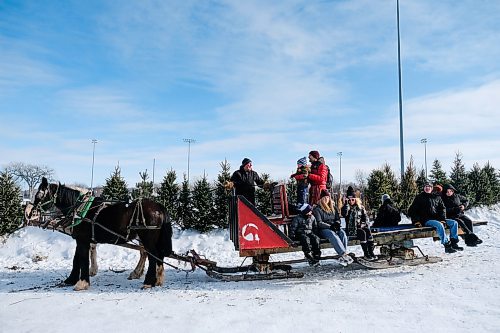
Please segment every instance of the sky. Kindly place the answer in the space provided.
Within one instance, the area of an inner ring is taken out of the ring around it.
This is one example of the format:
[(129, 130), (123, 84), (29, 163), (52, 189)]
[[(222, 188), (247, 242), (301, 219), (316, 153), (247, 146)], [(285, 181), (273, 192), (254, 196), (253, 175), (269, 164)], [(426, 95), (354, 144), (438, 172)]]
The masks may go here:
[[(342, 182), (354, 181), (357, 169), (367, 174), (387, 162), (398, 175), (401, 163), (400, 152), (396, 0), (314, 1), (76, 1), (6, 1), (0, 3), (0, 168), (14, 162), (45, 165), (55, 170), (55, 179), (68, 184), (103, 185), (118, 164), (127, 183), (133, 187), (145, 170), (159, 182), (168, 170), (176, 170), (179, 181), (189, 168), (191, 181), (204, 175), (215, 180), (224, 159), (236, 170), (245, 156), (252, 159), (255, 171), (269, 174), (274, 179), (286, 179), (294, 170), (298, 159), (317, 149), (324, 157), (338, 183), (342, 167)], [(495, 0), (473, 1), (402, 0), (400, 4), (404, 156), (405, 166), (412, 156), (417, 168), (424, 168), (426, 156), (429, 170), (434, 159), (439, 159), (448, 173), (457, 152), (462, 154), (466, 169), (489, 162), (500, 169), (500, 135), (498, 131), (500, 118), (500, 2)], [(197, 140), (189, 146), (183, 139)], [(427, 138), (426, 148), (420, 141)]]

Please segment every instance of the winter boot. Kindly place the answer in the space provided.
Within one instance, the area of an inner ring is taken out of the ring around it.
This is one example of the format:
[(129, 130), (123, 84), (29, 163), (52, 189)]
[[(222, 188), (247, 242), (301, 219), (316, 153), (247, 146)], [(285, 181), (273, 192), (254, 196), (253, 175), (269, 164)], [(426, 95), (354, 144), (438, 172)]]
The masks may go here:
[(459, 246), (458, 245), (459, 240), (457, 239), (451, 238), (450, 241), (451, 243), (451, 247), (455, 250), (459, 251), (463, 251), (464, 248)]
[(445, 253), (453, 253), (457, 252), (456, 250), (452, 248), (452, 245), (450, 241), (448, 243), (444, 244), (445, 249)]
[(377, 260), (378, 258), (374, 253), (374, 247), (375, 249), (374, 241), (368, 241), (367, 244), (367, 249), (368, 253), (371, 258), (370, 260)]
[(304, 253), (306, 258), (307, 259), (310, 266), (317, 266), (319, 265), (319, 261), (315, 259), (311, 253)]
[(364, 255), (364, 259), (369, 260), (371, 260), (371, 258), (370, 254), (368, 250), (368, 243), (363, 243), (359, 244), (361, 245)]
[(477, 246), (477, 240), (479, 239), (475, 234), (471, 233), (472, 234), (465, 234), (464, 237), (465, 244), (468, 246), (473, 247)]

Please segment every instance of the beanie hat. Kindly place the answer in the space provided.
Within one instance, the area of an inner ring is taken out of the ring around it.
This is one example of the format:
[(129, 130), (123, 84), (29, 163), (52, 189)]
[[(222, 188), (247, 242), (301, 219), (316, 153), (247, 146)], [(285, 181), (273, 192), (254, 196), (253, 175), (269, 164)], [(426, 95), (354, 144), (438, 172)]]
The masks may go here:
[(346, 195), (348, 198), (353, 197), (355, 197), (355, 193), (353, 188), (352, 186), (348, 186), (346, 193)]
[(242, 162), (241, 166), (243, 167), (249, 163), (253, 162), (248, 158), (244, 158), (242, 161)]
[(314, 157), (315, 159), (319, 159), (320, 155), (320, 153), (319, 152), (314, 150), (315, 151), (310, 151), (309, 154), (310, 155)]
[(385, 200), (390, 199), (390, 196), (388, 194), (384, 194), (381, 196), (381, 200), (383, 204), (385, 201)]
[(297, 161), (297, 165), (301, 166), (305, 166), (307, 165), (307, 161), (306, 157), (303, 157), (298, 160)]
[(320, 198), (326, 197), (328, 196), (329, 198), (330, 194), (329, 191), (325, 189), (322, 189), (320, 193)]
[(433, 187), (433, 185), (431, 181), (425, 181), (424, 183), (424, 187), (427, 186), (429, 186)]
[(301, 206), (300, 206), (299, 210), (302, 215), (306, 215), (311, 212), (312, 212), (312, 207), (308, 204), (305, 203)]

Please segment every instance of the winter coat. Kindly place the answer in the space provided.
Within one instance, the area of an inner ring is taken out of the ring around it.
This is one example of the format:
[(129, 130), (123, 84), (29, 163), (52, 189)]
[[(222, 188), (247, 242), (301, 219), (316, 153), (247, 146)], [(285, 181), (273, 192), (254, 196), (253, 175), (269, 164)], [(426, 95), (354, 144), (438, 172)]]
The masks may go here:
[(311, 170), (309, 166), (301, 166), (297, 168), (296, 173), (292, 174), (290, 178), (294, 178), (297, 182), (298, 185), (301, 185), (306, 186), (308, 183), (308, 174), (309, 176)]
[(235, 171), (231, 177), (231, 182), (233, 182), (236, 191), (236, 195), (241, 195), (245, 197), (249, 202), (255, 205), (255, 185), (263, 186), (264, 182), (255, 171), (245, 171), (242, 165), (239, 170)]
[(298, 239), (300, 235), (305, 234), (309, 234), (316, 233), (317, 229), (317, 223), (314, 215), (306, 215), (306, 216), (299, 214), (293, 218), (291, 224), (289, 232), (289, 236), (293, 239)]
[(319, 159), (311, 164), (311, 172), (308, 177), (309, 182), (311, 186), (309, 190), (310, 195), (309, 198), (309, 203), (312, 205), (316, 204), (319, 201), (321, 192), (322, 189), (326, 189), (326, 185), (328, 176), (328, 169), (324, 161), (324, 157), (320, 157)]
[(391, 199), (386, 199), (383, 204), (379, 208), (377, 215), (374, 221), (373, 227), (388, 227), (397, 226), (401, 220), (401, 216), (399, 211), (394, 207)]
[(337, 210), (331, 213), (324, 210), (319, 206), (315, 206), (313, 210), (313, 214), (316, 220), (317, 224), (319, 230), (326, 229), (331, 229), (332, 225), (336, 222), (336, 223), (340, 223), (340, 218), (339, 214)]
[[(442, 195), (442, 199), (444, 204), (446, 208), (446, 216), (451, 219), (453, 219), (464, 215), (462, 210), (458, 206), (463, 205), (465, 209), (469, 206), (469, 201), (463, 196), (456, 193), (454, 188), (450, 185), (444, 188), (444, 190)], [(450, 188), (454, 190), (454, 194), (450, 196), (446, 196), (446, 190)]]
[(413, 223), (419, 222), (423, 225), (430, 220), (444, 221), (446, 218), (446, 210), (443, 202), (441, 197), (433, 193), (420, 192), (414, 199), (410, 207), (409, 206), (408, 214), (411, 218)]
[(368, 216), (367, 216), (365, 208), (357, 205), (350, 206), (352, 205), (347, 204), (342, 207), (342, 216), (344, 216), (346, 220), (346, 224), (349, 221), (354, 220), (357, 228), (362, 228), (366, 226), (367, 226), (368, 220)]

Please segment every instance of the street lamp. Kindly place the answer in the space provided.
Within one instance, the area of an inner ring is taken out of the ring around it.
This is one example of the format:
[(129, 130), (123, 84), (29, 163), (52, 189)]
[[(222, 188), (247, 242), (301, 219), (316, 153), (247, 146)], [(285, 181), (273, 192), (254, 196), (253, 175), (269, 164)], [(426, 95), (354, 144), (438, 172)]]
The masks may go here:
[(91, 194), (93, 194), (93, 182), (94, 170), (95, 152), (95, 145), (98, 141), (96, 139), (92, 139), (93, 148), (92, 159), (92, 163), (91, 180)]
[(427, 180), (427, 163), (426, 152), (426, 148), (427, 138), (424, 138), (420, 141), (423, 145), (424, 143), (424, 151), (425, 167), (425, 174)]
[(337, 157), (338, 155), (340, 159), (339, 176), (339, 192), (343, 191), (342, 190), (341, 183), (342, 185), (342, 152), (338, 152), (337, 155)]
[(191, 143), (195, 143), (196, 141), (195, 139), (187, 138), (186, 140), (186, 138), (182, 140), (187, 143), (188, 143), (188, 158), (187, 173), (187, 177), (188, 183), (189, 185), (189, 181), (190, 163), (190, 147)]

